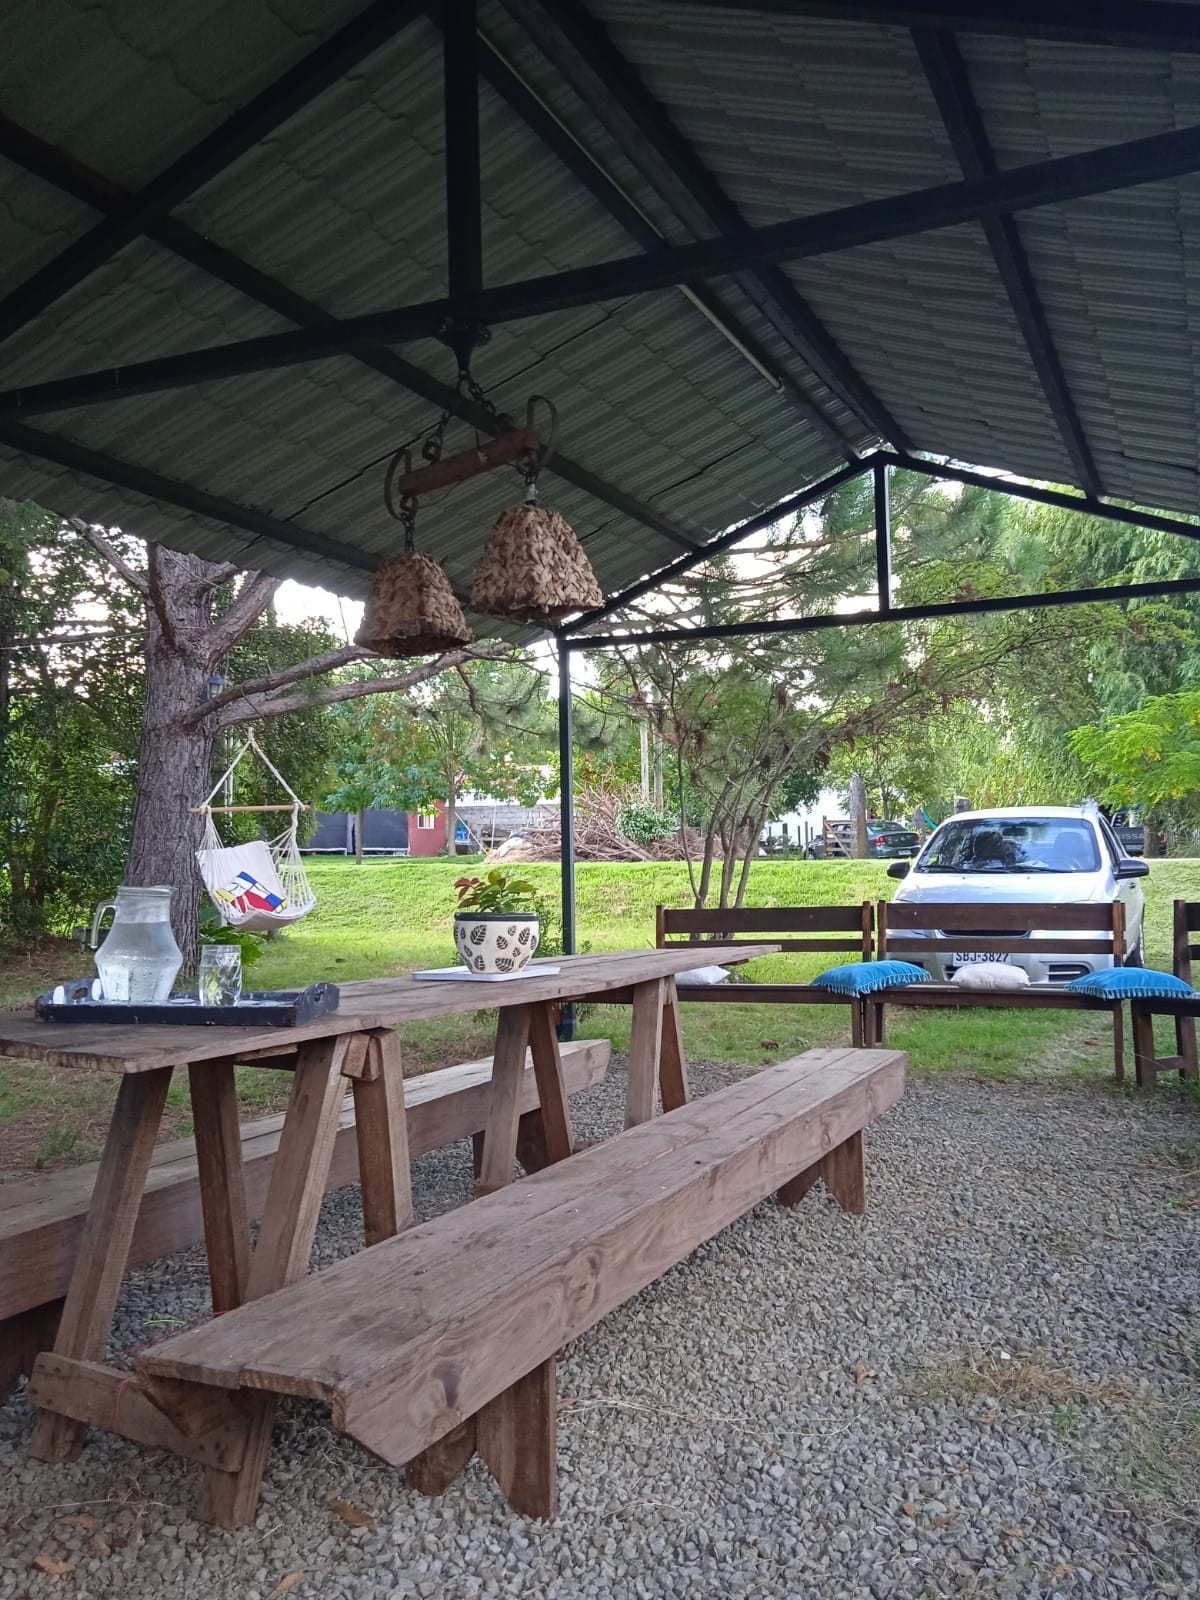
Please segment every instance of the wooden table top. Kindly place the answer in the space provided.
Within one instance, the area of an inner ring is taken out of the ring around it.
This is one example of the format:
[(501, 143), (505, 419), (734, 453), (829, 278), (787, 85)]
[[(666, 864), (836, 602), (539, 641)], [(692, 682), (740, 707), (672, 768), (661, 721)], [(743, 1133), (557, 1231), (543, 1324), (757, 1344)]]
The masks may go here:
[(612, 954), (560, 957), (532, 966), (557, 965), (560, 973), (491, 984), (449, 980), (416, 980), (410, 976), (340, 983), (340, 1009), (307, 1024), (291, 1028), (188, 1025), (48, 1024), (37, 1019), (31, 1010), (0, 1012), (0, 1055), (48, 1062), (60, 1066), (135, 1072), (285, 1048), (308, 1040), (527, 1003), (589, 998), (705, 965), (728, 965), (777, 952), (776, 943), (657, 948)]

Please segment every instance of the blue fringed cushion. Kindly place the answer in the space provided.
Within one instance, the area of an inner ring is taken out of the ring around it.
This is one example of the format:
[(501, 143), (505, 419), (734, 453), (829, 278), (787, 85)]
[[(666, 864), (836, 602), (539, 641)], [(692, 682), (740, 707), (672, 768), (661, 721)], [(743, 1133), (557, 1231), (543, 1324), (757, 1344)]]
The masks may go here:
[(911, 962), (895, 960), (852, 963), (829, 969), (812, 980), (812, 986), (821, 987), (838, 994), (859, 996), (890, 987), (901, 987), (931, 980), (925, 969)]
[(1121, 1000), (1135, 998), (1170, 998), (1195, 995), (1192, 987), (1174, 975), (1156, 970), (1129, 966), (1123, 966), (1084, 975), (1070, 982), (1066, 987), (1069, 991), (1105, 1000)]

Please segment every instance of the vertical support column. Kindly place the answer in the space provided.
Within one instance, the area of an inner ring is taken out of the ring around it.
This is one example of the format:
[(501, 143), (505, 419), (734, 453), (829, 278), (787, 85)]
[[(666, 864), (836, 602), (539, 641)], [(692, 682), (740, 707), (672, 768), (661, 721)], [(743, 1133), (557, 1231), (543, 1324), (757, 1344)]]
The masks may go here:
[(873, 467), (876, 559), (878, 606), (880, 613), (888, 613), (892, 610), (891, 593), (892, 565), (889, 478), (890, 468), (886, 463), (877, 461)]
[(445, 0), (442, 7), (448, 279), (449, 300), (452, 315), (468, 323), (476, 318), (482, 281), (481, 197), (479, 133), (478, 51), (476, 0)]
[[(564, 954), (573, 955), (576, 951), (576, 911), (573, 778), (573, 722), (571, 688), (571, 655), (568, 641), (560, 635), (558, 641), (559, 692), (558, 711), (560, 809), (560, 857), (562, 941)], [(564, 1006), (558, 1030), (560, 1040), (569, 1041), (576, 1036), (576, 1016), (574, 1004)]]

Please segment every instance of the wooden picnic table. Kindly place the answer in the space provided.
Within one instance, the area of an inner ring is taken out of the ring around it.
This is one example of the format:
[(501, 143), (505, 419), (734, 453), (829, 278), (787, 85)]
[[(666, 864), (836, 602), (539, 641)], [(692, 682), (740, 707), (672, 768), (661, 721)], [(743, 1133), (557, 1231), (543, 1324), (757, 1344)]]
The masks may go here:
[[(344, 984), (339, 1010), (296, 1028), (47, 1024), (27, 1012), (0, 1014), (0, 1055), (121, 1073), (120, 1086), (53, 1353), (34, 1373), (38, 1416), (31, 1449), (41, 1460), (66, 1461), (79, 1453), (88, 1421), (116, 1429), (143, 1441), (189, 1454), (177, 1426), (141, 1391), (127, 1395), (129, 1374), (102, 1364), (173, 1068), (187, 1066), (214, 1315), (283, 1287), (306, 1275), (348, 1077), (353, 1090), (366, 1244), (378, 1243), (411, 1223), (412, 1211), (400, 1041), (393, 1029), (406, 1023), (498, 1009), (491, 1095), (477, 1193), (489, 1193), (510, 1183), (516, 1156), (520, 1090), (528, 1048), (537, 1081), (546, 1158), (553, 1163), (572, 1155), (574, 1143), (555, 1027), (557, 1008), (573, 1000), (631, 1004), (632, 1022), (625, 1121), (628, 1128), (653, 1118), (657, 1090), (666, 1111), (689, 1100), (674, 974), (696, 966), (696, 949), (679, 948), (572, 957), (537, 964), (529, 977), (501, 983), (393, 978)], [(256, 1243), (252, 1249), (246, 1203), (234, 1068), (245, 1062), (293, 1071), (291, 1091)], [(705, 947), (705, 964), (732, 964), (775, 952), (775, 944)], [(266, 1451), (270, 1430), (254, 1447)]]

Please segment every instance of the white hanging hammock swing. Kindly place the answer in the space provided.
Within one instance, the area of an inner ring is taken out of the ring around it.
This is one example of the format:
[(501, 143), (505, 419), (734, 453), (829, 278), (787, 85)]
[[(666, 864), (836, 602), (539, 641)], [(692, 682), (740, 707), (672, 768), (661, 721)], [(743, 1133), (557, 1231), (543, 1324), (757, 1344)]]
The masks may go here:
[[(316, 896), (308, 879), (299, 852), (297, 835), (300, 812), (307, 809), (258, 745), (252, 730), (203, 805), (194, 809), (205, 816), (204, 839), (195, 856), (204, 885), (224, 925), (257, 934), (290, 926), (308, 915), (316, 906)], [(212, 805), (213, 798), (222, 790), (243, 758), (253, 750), (290, 798), (289, 803), (257, 806)], [(225, 846), (217, 832), (213, 815), (246, 812), (290, 812), (290, 823), (275, 838)]]

